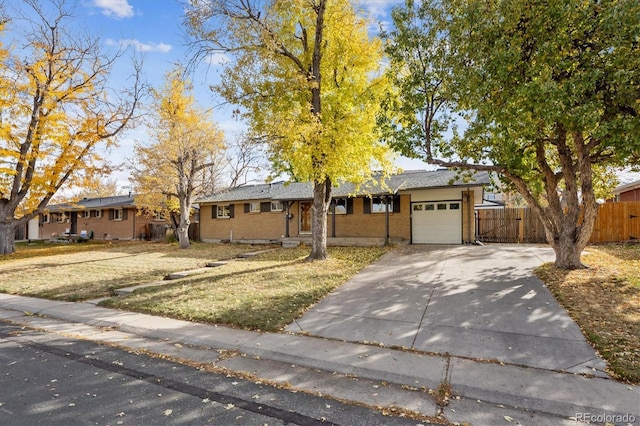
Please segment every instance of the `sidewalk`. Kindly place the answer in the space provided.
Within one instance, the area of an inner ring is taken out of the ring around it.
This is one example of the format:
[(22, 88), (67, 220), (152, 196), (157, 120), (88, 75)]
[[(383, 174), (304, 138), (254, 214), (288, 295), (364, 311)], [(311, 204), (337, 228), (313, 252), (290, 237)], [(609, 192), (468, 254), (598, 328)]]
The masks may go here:
[(540, 425), (576, 424), (576, 419), (594, 420), (591, 424), (640, 424), (640, 388), (600, 377), (588, 378), (580, 375), (506, 364), (481, 362), (458, 356), (439, 356), (295, 334), (250, 332), (141, 314), (110, 310), (86, 303), (61, 302), (0, 294), (0, 319), (56, 332), (153, 352), (212, 365), (231, 371), (250, 374), (257, 378), (288, 385), (303, 390), (377, 407), (393, 407), (417, 412), (435, 418), (440, 414), (440, 408), (426, 389), (435, 390), (445, 379), (450, 383), (454, 396), (441, 414), (449, 421), (477, 425), (511, 424)]

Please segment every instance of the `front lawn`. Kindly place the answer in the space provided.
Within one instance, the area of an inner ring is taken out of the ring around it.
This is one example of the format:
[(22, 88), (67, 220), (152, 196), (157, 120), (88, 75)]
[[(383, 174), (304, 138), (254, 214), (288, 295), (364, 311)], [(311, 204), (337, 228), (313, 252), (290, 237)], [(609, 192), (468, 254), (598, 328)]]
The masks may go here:
[(640, 244), (609, 244), (588, 247), (583, 256), (583, 262), (590, 268), (568, 272), (556, 269), (552, 264), (546, 264), (535, 271), (582, 329), (585, 335), (609, 365), (609, 373), (616, 378), (634, 383), (640, 383)]
[(332, 290), (385, 253), (386, 248), (328, 248), (331, 258), (325, 262), (305, 262), (310, 248), (284, 249), (278, 246), (251, 246), (243, 244), (193, 244), (189, 250), (181, 250), (174, 244), (142, 242), (124, 242), (102, 243), (96, 242), (87, 244), (40, 245), (20, 246), (16, 254), (0, 257), (0, 292), (67, 301), (77, 301), (112, 296), (114, 289), (161, 281), (168, 273), (200, 268), (212, 261), (236, 258), (239, 254), (268, 249), (272, 250), (252, 258), (235, 260), (201, 273), (173, 281), (162, 281), (161, 285), (138, 290), (130, 296), (113, 298), (103, 302), (104, 306), (208, 323), (214, 323), (255, 330), (276, 331), (288, 324)]
[(129, 296), (110, 299), (103, 302), (104, 306), (200, 322), (222, 324), (253, 330), (278, 331), (298, 317), (307, 309), (364, 267), (377, 259), (385, 252), (385, 248), (333, 248), (329, 247), (330, 259), (324, 262), (305, 262), (309, 248), (279, 249), (248, 259), (234, 261), (213, 269), (205, 274), (186, 278), (169, 285), (138, 290)]
[(265, 248), (238, 244), (193, 244), (189, 250), (180, 250), (176, 244), (145, 242), (107, 242), (98, 241), (87, 243), (18, 245), (16, 253), (0, 257), (0, 292), (67, 301), (78, 301), (114, 295), (112, 291), (118, 288), (142, 284), (163, 279), (168, 273), (202, 267), (209, 261), (229, 259), (239, 254)]

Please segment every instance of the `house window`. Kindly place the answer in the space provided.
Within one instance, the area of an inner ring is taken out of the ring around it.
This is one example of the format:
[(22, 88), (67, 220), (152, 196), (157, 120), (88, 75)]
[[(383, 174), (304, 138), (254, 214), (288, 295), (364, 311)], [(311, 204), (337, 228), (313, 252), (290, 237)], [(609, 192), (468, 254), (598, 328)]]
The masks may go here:
[(437, 206), (437, 210), (446, 210), (447, 208), (447, 204), (445, 203), (438, 203)]
[(452, 210), (459, 210), (460, 208), (460, 203), (450, 203), (449, 205), (449, 209)]
[(101, 218), (102, 216), (102, 210), (93, 210), (92, 212), (92, 216), (96, 218)]
[(119, 221), (123, 220), (123, 209), (121, 208), (117, 209), (114, 209), (114, 213), (113, 218), (114, 221)]
[(230, 205), (218, 205), (217, 208), (217, 218), (230, 218)]
[[(386, 205), (387, 199), (384, 197), (375, 197), (372, 199), (371, 208), (371, 212), (374, 213), (382, 213), (386, 212)], [(389, 212), (393, 212), (393, 200), (390, 199), (388, 200), (389, 204)]]
[(57, 222), (60, 223), (64, 223), (66, 218), (66, 215), (63, 213), (57, 213)]
[(274, 211), (278, 212), (283, 211), (283, 204), (279, 201), (272, 201), (271, 204), (271, 211)]
[(164, 213), (162, 212), (154, 212), (153, 219), (155, 221), (164, 221), (165, 219)]
[[(400, 200), (400, 196), (397, 195), (393, 197), (389, 196), (380, 196), (371, 198), (367, 197), (363, 200), (363, 214), (378, 213), (386, 213), (387, 211), (390, 213), (400, 213), (400, 209), (401, 205)], [(352, 213), (352, 203), (347, 204), (347, 214)], [(351, 199), (347, 200), (351, 202)]]
[(347, 198), (339, 198), (334, 200), (335, 208), (335, 214), (347, 214)]
[(426, 204), (425, 206), (425, 210), (428, 211), (434, 211), (435, 209), (435, 205), (433, 204)]
[(258, 213), (261, 211), (259, 202), (251, 202), (249, 206), (249, 212), (252, 213)]
[(421, 204), (416, 204), (413, 206), (413, 210), (416, 211), (422, 211), (423, 209), (423, 205)]
[(42, 214), (42, 222), (45, 223), (49, 223), (50, 221), (50, 215), (48, 214)]
[(90, 211), (89, 210), (85, 210), (84, 212), (83, 210), (83, 218), (87, 219), (91, 217)]

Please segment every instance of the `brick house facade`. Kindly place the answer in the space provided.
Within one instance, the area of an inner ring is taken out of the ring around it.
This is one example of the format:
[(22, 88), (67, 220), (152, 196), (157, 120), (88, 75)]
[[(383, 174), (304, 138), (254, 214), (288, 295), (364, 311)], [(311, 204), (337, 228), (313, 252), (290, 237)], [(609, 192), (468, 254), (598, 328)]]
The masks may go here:
[[(342, 184), (334, 189), (327, 221), (328, 245), (377, 245), (387, 243), (451, 243), (458, 244), (475, 241), (474, 204), (482, 201), (483, 185), (490, 182), (487, 174), (476, 174), (471, 181), (460, 180), (455, 172), (447, 170), (407, 172), (392, 176), (382, 182), (356, 187), (351, 184)], [(200, 231), (202, 240), (212, 242), (225, 241), (266, 242), (309, 241), (311, 236), (312, 185), (308, 183), (281, 183), (276, 183), (238, 187), (199, 199), (200, 209)]]
[(138, 214), (133, 197), (129, 195), (89, 199), (85, 198), (73, 204), (61, 204), (48, 207), (40, 217), (41, 239), (47, 239), (58, 236), (72, 236), (92, 237), (96, 239), (113, 239), (126, 240), (147, 238), (151, 226), (164, 228), (167, 223), (163, 218), (156, 218)]
[(635, 181), (630, 183), (616, 187), (613, 191), (614, 199), (609, 201), (623, 202), (628, 201), (640, 201), (640, 181)]

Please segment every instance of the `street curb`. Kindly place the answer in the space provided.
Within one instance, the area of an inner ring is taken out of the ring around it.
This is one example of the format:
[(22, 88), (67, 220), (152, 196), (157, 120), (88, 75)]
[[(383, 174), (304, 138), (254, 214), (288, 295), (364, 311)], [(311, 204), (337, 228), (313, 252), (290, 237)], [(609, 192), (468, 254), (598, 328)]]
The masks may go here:
[(455, 395), (465, 398), (542, 412), (568, 418), (580, 413), (604, 413), (611, 416), (631, 414), (640, 422), (640, 388), (601, 378), (589, 378), (579, 375), (511, 365), (502, 365), (452, 357), (437, 356), (309, 336), (278, 333), (261, 333), (115, 310), (99, 307), (86, 303), (61, 302), (0, 294), (0, 309), (26, 313), (10, 318), (16, 323), (25, 315), (39, 315), (99, 327), (111, 327), (121, 331), (146, 337), (217, 349), (234, 350), (252, 357), (288, 363), (411, 387), (436, 389), (441, 382), (447, 379)]

